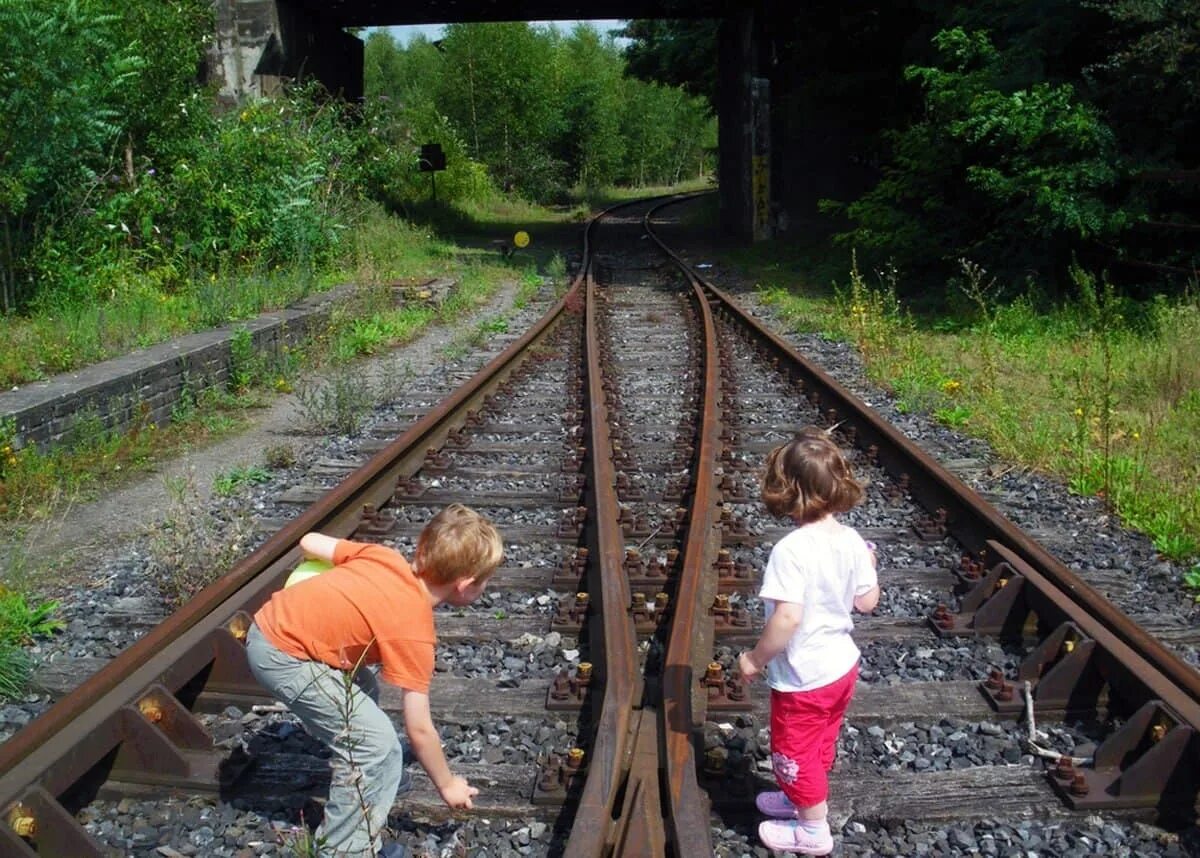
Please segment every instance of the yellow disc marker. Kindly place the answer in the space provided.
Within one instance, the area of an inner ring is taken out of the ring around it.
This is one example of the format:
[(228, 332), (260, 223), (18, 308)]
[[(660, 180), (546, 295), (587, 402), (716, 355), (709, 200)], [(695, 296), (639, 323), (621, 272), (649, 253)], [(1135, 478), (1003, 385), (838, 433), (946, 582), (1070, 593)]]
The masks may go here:
[(291, 587), (298, 583), (316, 576), (332, 568), (334, 564), (330, 561), (313, 558), (309, 558), (298, 564), (288, 577), (284, 585), (285, 588)]
[(530, 242), (530, 235), (525, 231), (521, 230), (521, 231), (516, 232), (513, 238), (513, 244), (518, 248), (524, 248), (528, 246)]

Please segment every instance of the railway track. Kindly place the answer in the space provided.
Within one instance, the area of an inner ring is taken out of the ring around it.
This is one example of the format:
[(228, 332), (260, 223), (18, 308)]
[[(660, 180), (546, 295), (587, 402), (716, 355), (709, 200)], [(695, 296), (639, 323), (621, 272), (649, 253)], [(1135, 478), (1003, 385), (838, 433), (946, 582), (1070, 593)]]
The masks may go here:
[[(472, 503), (498, 523), (508, 552), (493, 595), (470, 610), (440, 614), (438, 670), (431, 696), (455, 769), (481, 788), (477, 822), (435, 835), (451, 819), (419, 772), (394, 819), (410, 838), (465, 856), (498, 830), (511, 854), (618, 855), (752, 854), (753, 795), (768, 785), (765, 694), (745, 687), (732, 669), (738, 651), (752, 642), (762, 622), (754, 586), (770, 545), (786, 530), (757, 503), (756, 470), (767, 450), (807, 423), (828, 427), (869, 480), (869, 498), (848, 519), (881, 547), (884, 605), (859, 625), (864, 680), (852, 707), (830, 801), (846, 820), (843, 848), (862, 854), (904, 854), (891, 833), (898, 826), (926, 826), (929, 842), (971, 854), (963, 830), (982, 816), (1066, 825), (1096, 813), (1118, 826), (1145, 820), (1186, 826), (1195, 806), (1200, 689), (1195, 671), (818, 368), (641, 235), (652, 218), (645, 206), (613, 210), (586, 233), (579, 277), (542, 320), (443, 400), (420, 400), (365, 464), (327, 492), (298, 488), (286, 500), (303, 508), (253, 553), (0, 748), (0, 850), (5, 855), (102, 855), (114, 852), (103, 828), (111, 807), (171, 794), (198, 795), (200, 807), (222, 808), (188, 835), (198, 854), (261, 854), (278, 845), (250, 830), (269, 819), (297, 820), (327, 775), (311, 741), (254, 686), (239, 644), (249, 617), (297, 561), (296, 542), (309, 529), (410, 548), (427, 516), (452, 500)], [(1046, 766), (1028, 751), (1030, 708), (1049, 745), (1092, 764)], [(126, 854), (163, 854), (157, 841), (136, 842), (126, 831)]]

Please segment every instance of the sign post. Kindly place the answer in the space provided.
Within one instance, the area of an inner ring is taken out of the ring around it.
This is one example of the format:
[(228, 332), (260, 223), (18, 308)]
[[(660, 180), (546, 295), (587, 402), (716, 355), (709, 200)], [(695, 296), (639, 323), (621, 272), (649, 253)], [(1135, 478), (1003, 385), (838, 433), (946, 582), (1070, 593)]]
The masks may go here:
[(439, 143), (427, 143), (421, 145), (419, 160), (419, 169), (423, 172), (429, 172), (431, 176), (431, 199), (436, 202), (436, 171), (446, 170), (446, 157)]

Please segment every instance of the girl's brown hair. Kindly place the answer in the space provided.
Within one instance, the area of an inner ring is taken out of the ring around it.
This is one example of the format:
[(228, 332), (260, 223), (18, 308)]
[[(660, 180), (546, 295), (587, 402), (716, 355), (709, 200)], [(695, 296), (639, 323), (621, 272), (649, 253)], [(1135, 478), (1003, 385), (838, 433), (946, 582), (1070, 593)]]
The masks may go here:
[(791, 517), (799, 524), (808, 523), (829, 514), (845, 512), (857, 504), (863, 497), (863, 487), (854, 477), (841, 451), (824, 431), (816, 427), (805, 427), (790, 441), (773, 449), (767, 456), (761, 491), (762, 500), (771, 514)]
[(470, 578), (477, 582), (487, 580), (503, 558), (503, 545), (497, 529), (487, 518), (462, 504), (454, 503), (447, 506), (430, 520), (419, 535), (416, 550), (418, 572), (422, 578), (432, 582), (442, 584), (463, 578)]

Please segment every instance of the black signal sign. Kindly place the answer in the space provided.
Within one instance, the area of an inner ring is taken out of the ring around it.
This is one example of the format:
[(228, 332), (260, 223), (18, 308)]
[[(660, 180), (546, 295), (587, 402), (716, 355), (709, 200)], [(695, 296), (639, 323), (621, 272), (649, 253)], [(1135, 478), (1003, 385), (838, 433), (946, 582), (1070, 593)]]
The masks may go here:
[(439, 143), (428, 143), (422, 145), (420, 149), (419, 165), (419, 169), (424, 172), (428, 172), (441, 171), (446, 169), (446, 157)]

